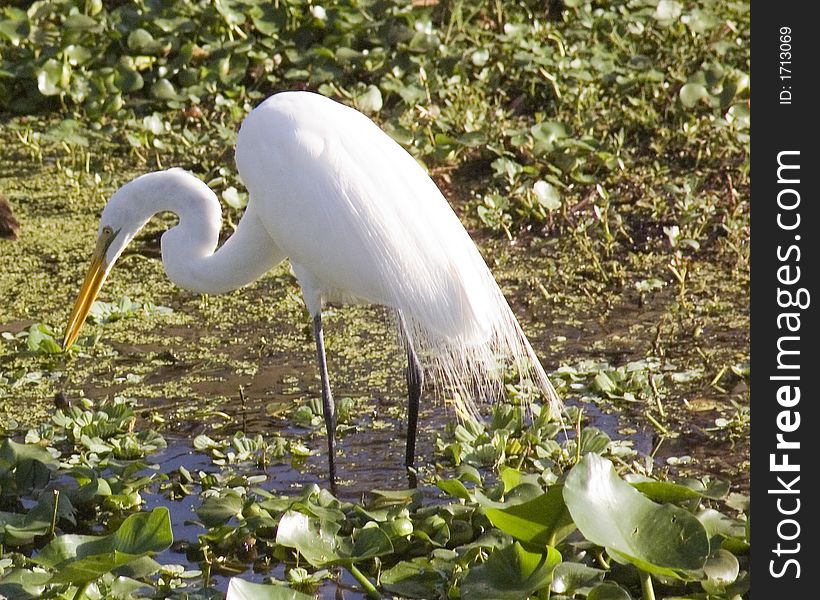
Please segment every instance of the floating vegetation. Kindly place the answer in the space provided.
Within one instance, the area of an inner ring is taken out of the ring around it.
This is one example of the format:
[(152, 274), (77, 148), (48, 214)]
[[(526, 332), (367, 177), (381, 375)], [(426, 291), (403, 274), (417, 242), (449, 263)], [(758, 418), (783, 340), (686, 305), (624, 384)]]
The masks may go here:
[[(523, 412), (518, 406), (495, 409), (488, 442), (481, 439), (487, 432), (456, 427), (441, 457), (451, 459), (457, 443), (464, 457), (450, 478), (434, 477), (441, 494), (426, 498), (420, 490), (373, 491), (360, 503), (343, 502), (321, 487), (309, 484), (288, 497), (267, 488), (266, 464), (293, 453), (281, 438), (247, 437), (241, 434), (219, 441), (200, 436), (193, 445), (208, 466), (193, 474), (183, 467), (171, 472), (152, 459), (166, 446), (162, 436), (148, 428), (136, 433), (134, 403), (120, 399), (96, 407), (87, 402), (55, 411), (51, 421), (27, 432), (22, 443), (6, 436), (0, 444), (0, 593), (16, 598), (162, 598), (221, 597), (227, 588), (228, 597), (300, 598), (336, 586), (354, 585), (365, 597), (436, 598), (463, 597), (493, 599), (604, 597), (652, 599), (655, 587), (667, 595), (734, 599), (748, 590), (748, 498), (728, 494), (729, 485), (711, 480), (662, 481), (651, 477), (632, 452), (593, 428), (582, 428), (580, 438), (567, 439), (557, 423), (535, 416), (535, 427), (522, 428)], [(193, 496), (198, 536), (175, 542), (169, 508), (145, 509), (147, 495), (163, 495), (170, 505)], [(165, 563), (172, 543), (185, 548), (185, 565)]]

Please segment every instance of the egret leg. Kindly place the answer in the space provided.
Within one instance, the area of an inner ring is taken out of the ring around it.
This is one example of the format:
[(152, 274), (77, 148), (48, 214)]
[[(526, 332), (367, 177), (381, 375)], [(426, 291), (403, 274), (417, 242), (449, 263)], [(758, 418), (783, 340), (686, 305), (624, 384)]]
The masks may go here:
[(321, 312), (313, 318), (313, 329), (316, 346), (322, 388), (323, 412), (327, 432), (328, 448), (329, 476), (331, 488), (335, 493), (336, 476), (335, 461), (335, 439), (336, 421), (335, 406), (330, 387), (323, 336)]
[(422, 366), (415, 352), (412, 341), (400, 314), (399, 322), (403, 334), (408, 362), (406, 377), (408, 392), (408, 412), (407, 417), (408, 423), (405, 464), (408, 469), (412, 469), (414, 465), (419, 405), (420, 398), (424, 380)]

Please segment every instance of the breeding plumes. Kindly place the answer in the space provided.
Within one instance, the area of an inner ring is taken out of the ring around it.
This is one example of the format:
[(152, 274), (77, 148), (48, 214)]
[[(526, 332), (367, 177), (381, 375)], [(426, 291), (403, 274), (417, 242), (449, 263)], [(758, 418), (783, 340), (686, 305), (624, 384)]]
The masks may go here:
[(306, 92), (283, 92), (270, 97), (245, 118), (237, 138), (236, 165), (251, 198), (234, 234), (217, 250), (222, 215), (217, 197), (207, 185), (186, 171), (174, 169), (146, 174), (122, 186), (110, 199), (102, 213), (97, 243), (89, 269), (67, 326), (63, 347), (72, 346), (90, 308), (117, 257), (153, 215), (167, 210), (178, 214), (180, 223), (163, 234), (161, 242), (163, 264), (169, 279), (182, 288), (210, 294), (229, 292), (255, 281), (287, 257), (298, 280), (311, 318), (320, 372), (331, 481), (335, 479), (335, 409), (325, 359), (321, 313), (323, 302), (380, 303), (394, 312), (408, 360), (408, 428), (406, 466), (413, 466), (419, 400), (426, 370), (474, 416), (476, 399), (499, 399), (504, 393), (504, 377), (512, 371), (529, 387), (540, 391), (553, 410), (561, 404), (532, 348), (478, 250), (435, 184), (412, 157), (362, 113), (321, 96)]

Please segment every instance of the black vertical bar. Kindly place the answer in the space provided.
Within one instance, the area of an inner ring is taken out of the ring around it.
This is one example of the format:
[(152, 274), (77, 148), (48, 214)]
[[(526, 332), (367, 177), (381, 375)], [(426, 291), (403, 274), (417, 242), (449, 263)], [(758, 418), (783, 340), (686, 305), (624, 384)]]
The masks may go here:
[(755, 85), (751, 130), (752, 250), (751, 338), (752, 420), (752, 498), (754, 507), (751, 582), (756, 598), (816, 598), (813, 565), (817, 555), (813, 544), (817, 531), (812, 513), (818, 508), (816, 474), (820, 458), (818, 449), (816, 372), (817, 323), (813, 303), (820, 302), (817, 283), (820, 254), (814, 216), (818, 196), (816, 179), (820, 177), (817, 150), (818, 123), (817, 108), (820, 104), (812, 83), (817, 79), (820, 35), (810, 2), (766, 2), (759, 0), (752, 8), (751, 80)]

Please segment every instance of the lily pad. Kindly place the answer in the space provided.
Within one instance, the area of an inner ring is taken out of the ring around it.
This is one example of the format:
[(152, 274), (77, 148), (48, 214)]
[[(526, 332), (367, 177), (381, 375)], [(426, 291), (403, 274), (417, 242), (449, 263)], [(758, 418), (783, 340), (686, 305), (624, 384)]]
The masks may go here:
[(561, 562), (561, 554), (551, 546), (545, 554), (529, 552), (519, 543), (515, 543), (492, 553), (485, 563), (471, 568), (465, 577), (461, 586), (461, 597), (473, 600), (520, 600), (537, 591), (547, 587), (551, 583), (555, 567)]
[(269, 585), (254, 583), (235, 577), (230, 580), (227, 591), (226, 600), (313, 600), (314, 596), (310, 596), (292, 589), (283, 585)]
[(677, 577), (676, 570), (694, 570), (703, 568), (709, 553), (709, 541), (703, 525), (688, 511), (672, 505), (659, 505), (647, 498), (619, 477), (610, 461), (592, 452), (584, 456), (568, 474), (563, 493), (569, 511), (582, 534), (595, 544), (606, 547), (611, 554), (618, 556), (647, 571)]
[(92, 581), (103, 575), (140, 558), (163, 551), (169, 547), (173, 541), (169, 512), (166, 507), (155, 508), (151, 513), (139, 513), (129, 516), (120, 526), (115, 533), (105, 536), (77, 535), (65, 535), (54, 539), (33, 559), (36, 563), (53, 569), (55, 573), (51, 580), (52, 583), (64, 583), (81, 584)]
[(486, 508), (485, 513), (492, 523), (496, 527), (520, 541), (532, 546), (539, 546), (554, 545), (575, 530), (575, 526), (564, 501), (562, 485), (553, 485), (547, 492), (532, 500), (504, 508)]
[(353, 537), (337, 535), (341, 526), (333, 521), (312, 518), (303, 513), (291, 510), (282, 516), (277, 529), (276, 544), (295, 549), (312, 565), (318, 567), (340, 564), (349, 565), (362, 560), (387, 554), (393, 551), (393, 546), (387, 534), (377, 527), (367, 527), (362, 529)]

